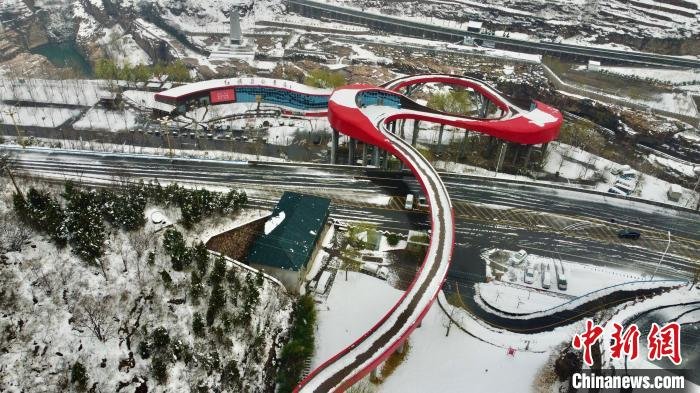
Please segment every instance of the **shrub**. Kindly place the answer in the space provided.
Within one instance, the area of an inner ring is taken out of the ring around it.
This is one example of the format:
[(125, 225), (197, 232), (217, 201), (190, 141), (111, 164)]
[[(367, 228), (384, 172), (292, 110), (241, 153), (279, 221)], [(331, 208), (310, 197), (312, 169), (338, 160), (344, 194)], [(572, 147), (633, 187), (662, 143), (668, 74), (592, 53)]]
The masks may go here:
[(201, 277), (205, 275), (208, 269), (209, 263), (209, 253), (205, 246), (201, 241), (193, 247), (192, 252), (192, 258), (195, 264), (201, 275)]
[(197, 313), (196, 312), (193, 316), (193, 318), (192, 327), (194, 335), (198, 337), (204, 337), (205, 335), (205, 329), (204, 322), (203, 322), (201, 314)]
[(163, 246), (165, 250), (171, 258), (173, 270), (177, 271), (181, 271), (190, 264), (191, 254), (186, 245), (182, 233), (174, 229), (170, 228), (165, 231), (163, 238)]
[(161, 278), (166, 288), (169, 288), (172, 284), (172, 279), (168, 272), (164, 270), (163, 270), (160, 272)]
[(168, 377), (168, 369), (167, 371), (168, 366), (164, 356), (154, 356), (152, 360), (151, 366), (151, 370), (154, 377), (160, 384), (166, 384)]
[(88, 378), (86, 369), (82, 363), (78, 361), (76, 361), (71, 368), (71, 383), (75, 383), (79, 388), (80, 390), (84, 390), (87, 386)]
[(166, 328), (162, 327), (158, 327), (152, 332), (151, 337), (151, 344), (153, 349), (160, 352), (165, 351), (170, 343), (170, 339), (169, 334)]
[(240, 372), (237, 365), (235, 361), (231, 360), (224, 367), (221, 373), (221, 383), (224, 387), (235, 391), (240, 384)]
[(212, 289), (211, 295), (209, 300), (209, 304), (206, 317), (208, 326), (212, 326), (214, 322), (216, 316), (226, 303), (226, 299), (225, 292), (222, 286), (217, 283)]
[(394, 233), (390, 233), (386, 235), (387, 243), (391, 246), (396, 246), (398, 243), (400, 239), (399, 235)]
[(55, 198), (51, 197), (49, 193), (30, 188), (25, 200), (20, 194), (13, 194), (13, 202), (15, 210), (20, 219), (34, 229), (38, 231), (46, 234), (60, 247), (64, 247), (67, 243), (68, 239), (65, 213)]
[(137, 350), (140, 355), (143, 359), (147, 359), (150, 357), (151, 353), (151, 349), (150, 345), (147, 340), (143, 340), (139, 342)]
[(314, 344), (314, 328), (316, 320), (316, 312), (313, 298), (308, 295), (299, 298), (294, 308), (293, 322), (290, 335), (290, 341), (283, 347), (280, 362), (280, 369), (278, 374), (279, 392), (291, 392), (300, 379), (304, 366), (304, 361), (313, 354)]
[(190, 294), (193, 304), (198, 304), (198, 300), (204, 293), (204, 288), (201, 277), (196, 271), (191, 271), (190, 288)]
[(216, 260), (213, 268), (211, 274), (210, 272), (209, 281), (210, 285), (214, 286), (221, 283), (225, 277), (226, 273), (226, 261), (223, 256), (219, 256)]
[(103, 223), (102, 208), (100, 197), (95, 191), (85, 191), (75, 188), (71, 182), (67, 182), (65, 188), (63, 196), (67, 201), (67, 216), (66, 225), (69, 236), (69, 242), (72, 247), (73, 252), (89, 263), (95, 264), (96, 259), (102, 256), (105, 237), (105, 228)]
[(103, 212), (105, 218), (108, 222), (116, 227), (122, 228), (128, 231), (135, 230), (142, 227), (145, 223), (145, 219), (144, 212), (147, 200), (146, 195), (142, 188), (137, 186), (129, 186), (120, 195), (109, 190), (101, 190), (100, 195), (102, 200)]

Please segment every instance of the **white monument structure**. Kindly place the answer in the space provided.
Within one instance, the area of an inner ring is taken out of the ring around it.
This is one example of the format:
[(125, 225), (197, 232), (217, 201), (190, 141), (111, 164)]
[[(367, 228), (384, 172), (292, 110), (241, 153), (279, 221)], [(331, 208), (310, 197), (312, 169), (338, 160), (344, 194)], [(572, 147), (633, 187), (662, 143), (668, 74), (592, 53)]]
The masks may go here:
[(238, 7), (232, 6), (230, 10), (229, 19), (230, 26), (229, 29), (229, 35), (220, 46), (211, 52), (209, 59), (216, 60), (222, 60), (237, 59), (241, 60), (252, 61), (254, 57), (254, 49), (243, 39), (240, 17), (240, 12)]

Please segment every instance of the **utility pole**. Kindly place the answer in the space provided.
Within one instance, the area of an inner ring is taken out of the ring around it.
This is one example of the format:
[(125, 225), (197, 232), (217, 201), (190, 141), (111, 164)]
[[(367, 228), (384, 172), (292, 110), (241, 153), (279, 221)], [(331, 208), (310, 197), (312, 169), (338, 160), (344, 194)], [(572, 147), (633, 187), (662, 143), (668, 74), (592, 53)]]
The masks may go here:
[[(698, 179), (693, 189), (693, 192), (695, 192), (698, 187), (698, 186), (700, 183), (700, 166), (696, 166), (695, 168), (694, 166), (694, 173), (697, 175)], [(697, 203), (696, 204), (696, 211), (700, 211), (700, 198), (699, 198)]]
[(21, 148), (25, 148), (25, 144), (24, 143), (21, 136), (20, 129), (15, 118), (16, 112), (14, 109), (6, 109), (5, 113), (10, 116), (13, 122), (13, 124), (16, 130), (18, 141), (18, 143), (23, 147)]
[(173, 156), (173, 152), (171, 143), (170, 138), (170, 123), (171, 119), (170, 118), (166, 116), (165, 118), (161, 120), (161, 124), (166, 126), (166, 130), (164, 132), (166, 135), (166, 139), (168, 144), (169, 150), (169, 157), (172, 158)]
[(668, 236), (668, 240), (666, 248), (657, 265), (654, 272), (651, 277), (650, 280), (651, 281), (653, 280), (666, 254), (667, 253), (671, 243), (671, 236), (670, 231), (667, 231)]

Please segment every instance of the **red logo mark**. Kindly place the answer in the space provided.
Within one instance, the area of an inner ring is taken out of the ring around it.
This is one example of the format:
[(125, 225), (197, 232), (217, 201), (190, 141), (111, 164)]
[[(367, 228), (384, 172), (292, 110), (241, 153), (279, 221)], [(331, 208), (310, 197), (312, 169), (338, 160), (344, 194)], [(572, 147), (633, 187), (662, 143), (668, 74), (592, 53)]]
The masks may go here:
[(589, 366), (593, 365), (591, 350), (591, 346), (597, 341), (603, 332), (603, 328), (598, 325), (594, 325), (593, 321), (589, 319), (590, 320), (586, 320), (586, 330), (583, 334), (574, 336), (572, 342), (573, 349), (583, 349), (584, 353), (584, 362)]
[(675, 365), (679, 365), (682, 360), (680, 352), (680, 326), (677, 322), (673, 322), (660, 327), (656, 322), (652, 324), (647, 340), (649, 350), (648, 355), (648, 360), (659, 360), (667, 356)]
[(619, 359), (624, 355), (628, 356), (630, 360), (635, 360), (638, 356), (639, 340), (640, 332), (636, 324), (633, 324), (624, 330), (622, 325), (616, 323), (612, 323), (615, 331), (612, 335), (613, 342), (611, 346), (611, 358)]

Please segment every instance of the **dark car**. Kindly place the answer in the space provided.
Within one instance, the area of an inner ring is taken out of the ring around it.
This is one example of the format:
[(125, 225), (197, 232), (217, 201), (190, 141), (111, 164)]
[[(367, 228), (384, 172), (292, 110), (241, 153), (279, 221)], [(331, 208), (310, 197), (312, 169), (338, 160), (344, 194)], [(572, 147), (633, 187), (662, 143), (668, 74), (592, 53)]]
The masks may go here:
[(640, 232), (629, 229), (623, 229), (618, 232), (618, 237), (624, 239), (639, 239), (641, 235)]

